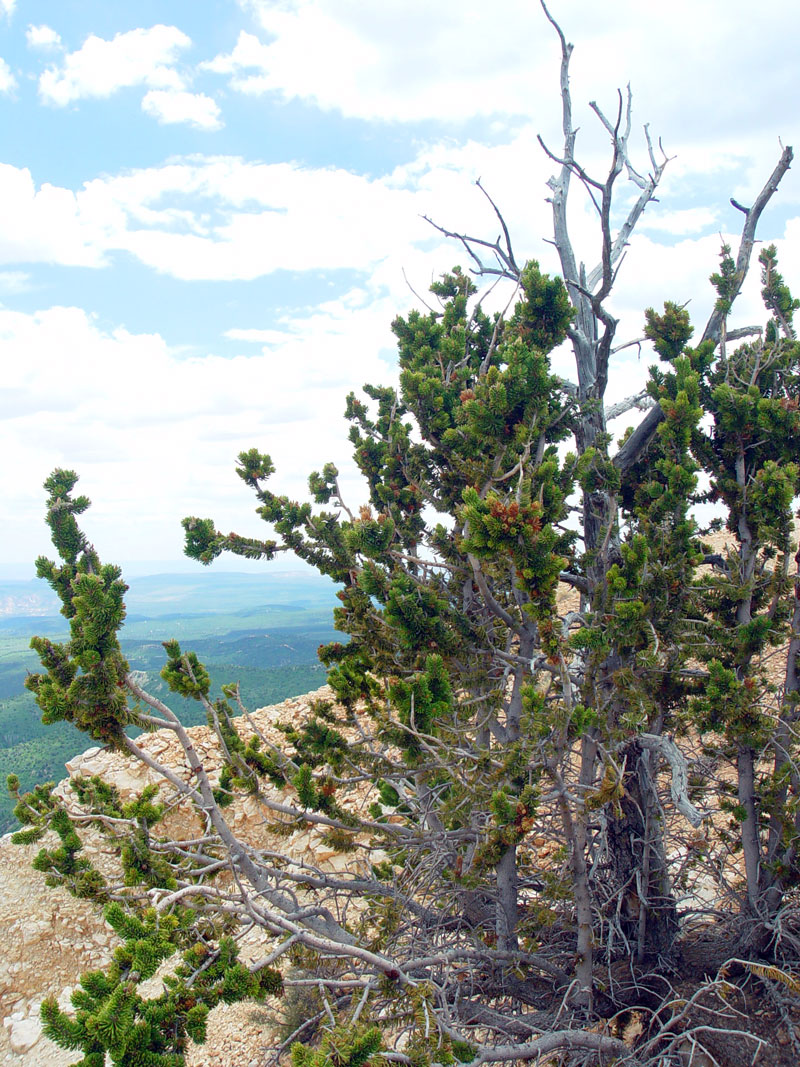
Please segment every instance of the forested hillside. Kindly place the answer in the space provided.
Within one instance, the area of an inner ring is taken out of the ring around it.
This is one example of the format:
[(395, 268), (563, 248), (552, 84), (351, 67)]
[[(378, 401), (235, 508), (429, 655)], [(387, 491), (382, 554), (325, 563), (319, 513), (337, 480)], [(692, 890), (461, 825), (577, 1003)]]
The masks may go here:
[[(134, 672), (155, 693), (165, 696), (168, 688), (159, 676), (165, 658), (161, 641), (170, 636), (190, 640), (207, 666), (216, 687), (238, 681), (243, 702), (252, 709), (312, 690), (324, 682), (325, 672), (317, 657), (318, 646), (333, 639), (332, 606), (336, 603), (332, 583), (301, 572), (263, 576), (210, 572), (195, 576), (183, 574), (152, 575), (132, 579), (129, 597), (130, 608), (120, 642)], [(87, 738), (68, 722), (43, 725), (33, 695), (24, 688), (25, 674), (36, 669), (38, 660), (29, 643), (35, 633), (58, 641), (68, 634), (67, 622), (58, 613), (58, 601), (44, 582), (34, 579), (28, 582), (0, 581), (0, 769), (3, 778), (15, 771), (26, 790), (38, 782), (63, 778), (65, 761), (88, 746)], [(174, 709), (186, 726), (205, 722), (205, 714), (194, 701), (178, 698)], [(0, 833), (15, 828), (12, 800), (5, 789), (0, 797)]]

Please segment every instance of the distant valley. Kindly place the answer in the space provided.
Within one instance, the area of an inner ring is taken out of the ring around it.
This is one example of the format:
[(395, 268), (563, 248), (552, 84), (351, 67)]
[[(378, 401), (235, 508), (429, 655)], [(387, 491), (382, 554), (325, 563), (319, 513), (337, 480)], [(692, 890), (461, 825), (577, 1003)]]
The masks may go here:
[[(209, 671), (216, 694), (222, 684), (239, 681), (244, 704), (253, 708), (274, 703), (325, 684), (325, 671), (317, 659), (317, 646), (336, 638), (331, 615), (336, 602), (334, 584), (311, 572), (284, 572), (244, 574), (203, 569), (196, 574), (161, 574), (130, 578), (127, 599), (128, 614), (120, 638), (123, 651), (132, 668), (145, 674), (145, 686), (168, 702), (187, 726), (205, 721), (201, 706), (169, 694), (159, 674), (165, 660), (162, 641), (176, 637), (185, 649), (193, 649)], [(11, 802), (5, 789), (5, 777), (14, 770), (25, 789), (40, 781), (61, 779), (65, 761), (94, 742), (66, 722), (43, 727), (33, 696), (23, 687), (26, 673), (39, 671), (38, 658), (28, 645), (35, 634), (63, 641), (69, 636), (66, 620), (59, 615), (59, 601), (43, 580), (0, 582), (0, 834), (15, 827)]]

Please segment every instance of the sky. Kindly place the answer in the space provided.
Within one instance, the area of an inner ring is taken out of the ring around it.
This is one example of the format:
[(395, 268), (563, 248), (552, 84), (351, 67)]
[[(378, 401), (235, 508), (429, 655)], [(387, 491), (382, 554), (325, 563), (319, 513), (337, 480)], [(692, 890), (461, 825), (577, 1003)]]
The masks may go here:
[[(50, 552), (41, 484), (54, 467), (74, 469), (93, 505), (84, 523), (102, 558), (142, 569), (181, 561), (183, 516), (212, 516), (221, 528), (255, 536), (268, 534), (234, 469), (236, 454), (253, 446), (273, 456), (273, 489), (303, 499), (308, 474), (332, 459), (341, 468), (347, 501), (357, 506), (364, 493), (350, 463), (343, 404), (349, 391), (397, 378), (391, 320), (415, 305), (437, 274), (466, 260), (424, 220), (494, 239), (497, 222), (474, 182), (479, 177), (509, 221), (517, 256), (556, 270), (546, 181), (554, 169), (536, 138), (559, 150), (558, 41), (535, 0), (462, 0), (457, 6), (414, 0), (165, 0), (0, 0), (0, 576), (28, 574), (35, 556)], [(579, 160), (601, 178), (608, 165), (608, 139), (587, 104), (615, 111), (618, 87), (633, 87), (633, 161), (647, 170), (643, 123), (670, 157), (656, 204), (649, 205), (628, 251), (611, 305), (620, 322), (618, 341), (640, 337), (645, 307), (684, 300), (701, 331), (713, 297), (708, 284), (723, 239), (734, 240), (743, 219), (728, 201), (751, 202), (787, 145), (798, 141), (800, 7), (795, 0), (672, 0), (658, 5), (622, 0), (552, 0), (550, 9), (575, 47), (571, 70)], [(759, 236), (778, 245), (785, 278), (800, 291), (800, 162), (762, 218)], [(635, 345), (614, 357), (608, 399), (619, 399), (642, 386), (651, 357)], [(577, 253), (591, 269), (600, 257), (593, 209), (576, 195), (571, 220)], [(755, 271), (731, 325), (761, 321)], [(617, 219), (633, 194), (621, 183)], [(559, 372), (572, 375), (566, 352), (555, 359)]]

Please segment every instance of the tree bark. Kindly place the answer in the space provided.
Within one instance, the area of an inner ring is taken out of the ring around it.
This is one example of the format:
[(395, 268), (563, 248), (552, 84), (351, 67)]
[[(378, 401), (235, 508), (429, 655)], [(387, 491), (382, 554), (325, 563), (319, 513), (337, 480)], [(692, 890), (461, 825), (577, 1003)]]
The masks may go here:
[(625, 793), (619, 802), (618, 816), (609, 819), (607, 831), (617, 911), (620, 927), (639, 963), (670, 956), (678, 929), (676, 902), (670, 888), (652, 757), (636, 740), (625, 748), (624, 756), (628, 770), (623, 779)]

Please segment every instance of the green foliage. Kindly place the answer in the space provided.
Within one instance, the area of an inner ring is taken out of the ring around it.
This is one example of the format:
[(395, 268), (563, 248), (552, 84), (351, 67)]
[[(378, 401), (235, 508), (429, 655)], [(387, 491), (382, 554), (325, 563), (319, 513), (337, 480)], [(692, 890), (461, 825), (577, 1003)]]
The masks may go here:
[(435, 732), (437, 722), (447, 717), (452, 710), (453, 696), (450, 681), (441, 656), (431, 655), (426, 657), (424, 670), (406, 679), (395, 681), (390, 688), (390, 695), (397, 708), (401, 728), (393, 735), (411, 760), (419, 754), (421, 746), (420, 735), (427, 735)]
[(766, 308), (773, 313), (773, 318), (767, 328), (767, 340), (774, 343), (781, 334), (793, 339), (795, 335), (792, 326), (794, 312), (800, 308), (800, 300), (793, 297), (781, 274), (777, 270), (777, 250), (773, 244), (760, 251), (758, 259), (762, 267), (762, 287), (761, 294)]
[(651, 307), (645, 311), (645, 335), (653, 344), (656, 351), (661, 359), (667, 362), (672, 362), (682, 353), (693, 331), (690, 322), (689, 314), (685, 307), (680, 306), (668, 300), (664, 306), (664, 315), (658, 315)]
[(205, 1041), (207, 1013), (218, 1003), (279, 993), (283, 986), (276, 972), (268, 968), (254, 974), (237, 961), (237, 948), (231, 938), (221, 938), (218, 948), (210, 952), (202, 939), (185, 950), (173, 974), (165, 976), (162, 995), (144, 1000), (137, 991), (138, 984), (152, 976), (162, 961), (172, 956), (191, 931), (193, 912), (161, 915), (150, 908), (139, 917), (126, 912), (120, 904), (114, 902), (106, 907), (105, 918), (123, 941), (107, 971), (88, 972), (80, 978), (80, 987), (71, 996), (75, 1017), (60, 1010), (54, 999), (44, 1001), (41, 1010), (44, 1034), (61, 1047), (83, 1051), (85, 1061), (108, 1053), (112, 1063), (121, 1067), (182, 1067), (190, 1040), (201, 1045)]
[(710, 280), (719, 295), (715, 306), (726, 315), (731, 311), (732, 304), (742, 279), (737, 275), (736, 265), (731, 255), (731, 249), (729, 245), (723, 244), (720, 255), (720, 270), (711, 275)]
[(531, 260), (523, 269), (520, 276), (520, 288), (523, 296), (508, 323), (509, 330), (517, 335), (528, 345), (547, 353), (559, 345), (567, 336), (567, 330), (574, 317), (574, 311), (565, 286), (561, 278), (552, 278), (540, 272), (538, 262)]
[(172, 691), (185, 697), (197, 699), (208, 696), (210, 685), (209, 675), (194, 652), (182, 653), (179, 643), (174, 640), (164, 642), (164, 647), (167, 653), (168, 660), (161, 672), (162, 677)]
[(383, 1046), (382, 1034), (377, 1027), (361, 1028), (339, 1027), (327, 1033), (318, 1049), (311, 1049), (299, 1043), (292, 1045), (291, 1054), (293, 1067), (363, 1067)]
[(48, 673), (31, 675), (24, 684), (34, 693), (45, 723), (67, 720), (102, 743), (120, 747), (124, 727), (130, 721), (124, 688), (128, 665), (121, 653), (116, 634), (125, 617), (124, 596), (127, 586), (121, 581), (119, 567), (101, 565), (96, 553), (79, 528), (76, 517), (88, 508), (90, 502), (83, 495), (74, 499), (70, 495), (77, 481), (75, 472), (57, 470), (44, 483), (49, 495), (47, 521), (63, 563), (59, 566), (41, 556), (37, 561), (37, 574), (46, 579), (62, 601), (62, 612), (70, 621), (70, 641), (65, 644), (55, 643), (46, 638), (33, 638), (31, 643)]

